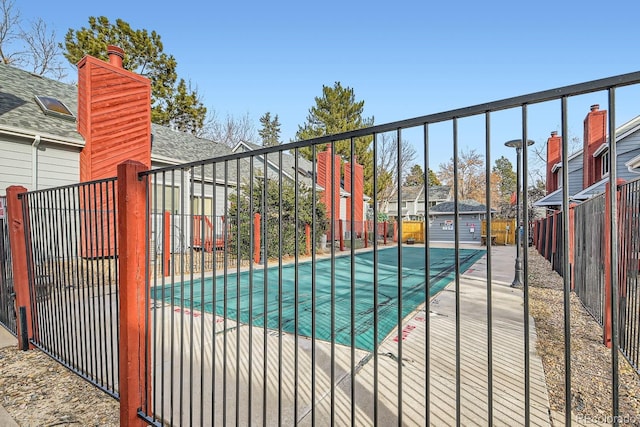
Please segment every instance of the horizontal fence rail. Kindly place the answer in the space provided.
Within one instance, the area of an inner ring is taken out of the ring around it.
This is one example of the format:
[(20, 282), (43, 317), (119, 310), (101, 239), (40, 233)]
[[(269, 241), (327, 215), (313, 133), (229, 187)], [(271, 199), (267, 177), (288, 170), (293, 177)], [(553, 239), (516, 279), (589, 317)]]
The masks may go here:
[(116, 219), (116, 179), (107, 179), (59, 188), (22, 193), (22, 200), (28, 256), (33, 336), (29, 338), (33, 344), (70, 369), (114, 397), (118, 397), (119, 312)]

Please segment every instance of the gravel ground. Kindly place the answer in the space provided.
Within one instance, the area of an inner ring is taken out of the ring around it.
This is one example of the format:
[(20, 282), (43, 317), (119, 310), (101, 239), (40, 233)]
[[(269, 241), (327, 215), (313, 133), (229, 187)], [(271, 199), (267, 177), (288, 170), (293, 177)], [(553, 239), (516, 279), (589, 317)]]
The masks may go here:
[[(576, 295), (571, 293), (570, 323), (571, 327), (571, 406), (574, 420), (595, 421), (611, 424), (608, 419), (612, 413), (612, 372), (611, 351), (603, 345), (602, 328), (584, 308)], [(529, 280), (530, 312), (534, 319), (538, 338), (537, 350), (542, 359), (545, 373), (551, 409), (564, 418), (565, 409), (564, 314), (563, 279), (551, 269), (551, 264), (531, 248), (529, 254)], [(640, 379), (635, 370), (619, 352), (619, 412), (621, 419), (629, 424), (640, 425)]]
[[(117, 426), (119, 419), (119, 405), (117, 401), (86, 382), (39, 351), (20, 352), (14, 347), (0, 349), (0, 402), (14, 419), (22, 426)], [(571, 294), (571, 357), (572, 409), (575, 419), (585, 421), (606, 421), (611, 411), (611, 352), (602, 345), (602, 329), (584, 309), (576, 296)], [(562, 420), (564, 411), (564, 343), (562, 278), (552, 271), (548, 262), (531, 249), (529, 255), (530, 312), (535, 320), (538, 339), (537, 350), (543, 362), (551, 405), (557, 419)], [(637, 373), (620, 355), (619, 372), (620, 413), (624, 420), (637, 421), (640, 413), (640, 382)]]

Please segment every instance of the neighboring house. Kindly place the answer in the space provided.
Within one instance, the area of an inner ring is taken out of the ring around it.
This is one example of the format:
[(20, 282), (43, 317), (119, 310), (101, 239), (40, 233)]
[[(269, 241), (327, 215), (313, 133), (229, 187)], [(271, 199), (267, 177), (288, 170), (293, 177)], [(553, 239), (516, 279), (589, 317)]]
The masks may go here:
[[(150, 80), (122, 68), (123, 50), (109, 46), (109, 62), (86, 56), (78, 65), (78, 85), (65, 84), (0, 63), (0, 195), (4, 195), (8, 185), (21, 185), (31, 191), (116, 176), (117, 165), (125, 160), (136, 160), (153, 169), (233, 154), (237, 151), (257, 148), (246, 143), (234, 148), (150, 123)], [(227, 162), (225, 166), (185, 169), (181, 172), (160, 174), (150, 193), (159, 199), (152, 203), (152, 211), (168, 210), (175, 214), (190, 213), (221, 217), (225, 211), (225, 189), (235, 191), (239, 175), (241, 182), (248, 179), (251, 165), (248, 159)], [(292, 180), (297, 173), (299, 182), (311, 186), (314, 180), (311, 163), (300, 157), (296, 172), (293, 155), (283, 154), (282, 174)], [(338, 175), (335, 178), (344, 200), (340, 200), (342, 218), (349, 218), (350, 192), (346, 192)], [(278, 163), (275, 155), (269, 158), (269, 176), (278, 176)], [(363, 203), (356, 206), (357, 216), (363, 219), (367, 210)], [(258, 155), (254, 165), (254, 172), (262, 170), (263, 160)], [(186, 186), (193, 186), (193, 198), (188, 199), (190, 191), (181, 191)], [(321, 192), (327, 187), (318, 181), (316, 189)], [(164, 210), (158, 204), (163, 198), (165, 202)], [(360, 189), (359, 200), (366, 200)]]
[[(593, 105), (584, 122), (584, 129), (583, 148), (570, 156), (567, 161), (568, 171), (568, 193), (570, 201), (581, 202), (604, 192), (609, 173), (609, 149), (607, 127), (607, 110), (599, 110), (599, 105)], [(640, 115), (616, 128), (616, 148), (617, 154), (616, 165), (618, 177), (627, 181), (638, 178), (640, 173)], [(553, 131), (547, 142), (546, 189), (547, 195), (533, 204), (537, 207), (544, 207), (550, 210), (560, 210), (562, 205), (562, 190), (564, 186), (562, 179), (562, 162), (561, 158), (562, 138)]]
[[(402, 186), (402, 196), (400, 216), (406, 220), (424, 220), (425, 216), (425, 205), (426, 199), (425, 194), (424, 185), (418, 186)], [(441, 185), (439, 186), (429, 186), (429, 204), (430, 208), (442, 202), (450, 199), (450, 186)], [(398, 203), (397, 198), (393, 200), (393, 196), (398, 193), (395, 191), (386, 204), (383, 210), (389, 217), (394, 219), (398, 217)]]
[[(486, 219), (486, 206), (474, 200), (458, 201), (458, 215), (459, 242), (480, 242), (481, 236), (481, 227), (482, 221)], [(434, 206), (429, 209), (429, 225), (430, 241), (454, 242), (455, 238), (455, 202), (451, 201), (445, 201)], [(494, 214), (496, 210), (492, 209), (491, 213)]]

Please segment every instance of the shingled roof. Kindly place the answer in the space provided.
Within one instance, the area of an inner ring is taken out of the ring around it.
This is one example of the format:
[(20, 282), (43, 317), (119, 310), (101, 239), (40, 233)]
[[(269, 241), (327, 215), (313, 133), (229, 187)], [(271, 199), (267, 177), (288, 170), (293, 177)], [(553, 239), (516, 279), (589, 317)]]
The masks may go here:
[[(458, 201), (458, 211), (461, 213), (486, 213), (486, 205), (480, 203), (474, 200), (465, 200), (461, 201)], [(442, 202), (430, 208), (429, 211), (430, 214), (453, 214), (455, 207), (455, 201), (445, 201), (447, 202)], [(495, 212), (495, 209), (492, 209), (492, 212)]]

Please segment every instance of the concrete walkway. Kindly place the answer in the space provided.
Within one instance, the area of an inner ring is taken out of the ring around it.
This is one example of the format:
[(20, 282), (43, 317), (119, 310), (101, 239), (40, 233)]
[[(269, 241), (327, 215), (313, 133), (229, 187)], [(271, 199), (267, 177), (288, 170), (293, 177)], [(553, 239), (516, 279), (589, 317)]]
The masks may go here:
[[(6, 330), (4, 327), (0, 326), (0, 348), (3, 348), (12, 346), (17, 347), (17, 341), (16, 337)], [(17, 427), (19, 426), (0, 403), (0, 426), (7, 427)]]

